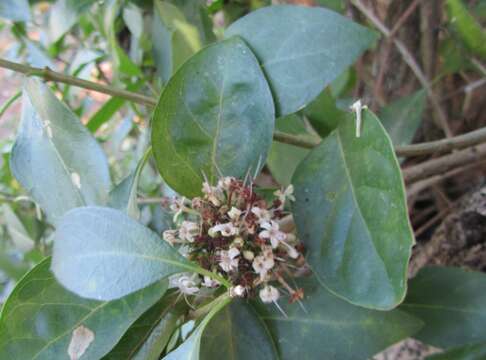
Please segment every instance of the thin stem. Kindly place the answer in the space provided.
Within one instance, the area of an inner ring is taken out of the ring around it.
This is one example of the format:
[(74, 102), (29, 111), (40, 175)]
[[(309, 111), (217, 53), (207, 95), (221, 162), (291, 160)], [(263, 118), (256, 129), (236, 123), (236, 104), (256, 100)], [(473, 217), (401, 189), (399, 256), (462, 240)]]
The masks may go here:
[(18, 91), (5, 102), (0, 108), (0, 119), (4, 114), (16, 100), (20, 98), (22, 94), (22, 91)]
[(9, 61), (4, 59), (0, 59), (0, 67), (4, 68), (30, 76), (40, 77), (47, 81), (59, 82), (87, 89), (128, 100), (153, 107), (157, 104), (157, 100), (151, 97), (106, 85), (81, 79), (53, 71), (47, 67), (43, 68), (33, 67)]

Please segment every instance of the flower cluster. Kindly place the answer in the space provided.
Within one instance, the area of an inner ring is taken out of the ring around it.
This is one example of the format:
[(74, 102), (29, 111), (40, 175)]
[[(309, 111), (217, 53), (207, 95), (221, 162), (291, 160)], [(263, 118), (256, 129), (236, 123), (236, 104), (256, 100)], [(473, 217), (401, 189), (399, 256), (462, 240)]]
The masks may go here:
[[(286, 202), (294, 200), (292, 186), (275, 192), (269, 202), (256, 192), (255, 186), (228, 176), (219, 180), (216, 187), (204, 182), (202, 190), (203, 196), (191, 199), (177, 198), (170, 202), (170, 209), (173, 213), (176, 229), (163, 232), (163, 239), (175, 246), (189, 259), (196, 262), (204, 269), (231, 283), (230, 295), (236, 297), (252, 297), (259, 296), (264, 303), (276, 303), (282, 293), (289, 294), (291, 302), (302, 299), (303, 294), (301, 289), (293, 289), (288, 283), (288, 279), (297, 276), (305, 267), (302, 245), (293, 233), (284, 232), (282, 226), (290, 216), (285, 209)], [(184, 294), (194, 295), (203, 290), (216, 289), (221, 285), (212, 277), (195, 274), (180, 274), (171, 279), (172, 285), (179, 288)]]

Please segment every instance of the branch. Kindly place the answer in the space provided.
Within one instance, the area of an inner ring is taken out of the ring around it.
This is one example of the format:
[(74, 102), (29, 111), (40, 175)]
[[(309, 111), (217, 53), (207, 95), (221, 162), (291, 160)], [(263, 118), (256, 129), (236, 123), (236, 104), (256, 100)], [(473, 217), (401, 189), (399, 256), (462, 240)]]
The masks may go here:
[(452, 169), (466, 164), (483, 160), (486, 155), (486, 144), (480, 144), (482, 145), (475, 146), (437, 158), (432, 159), (411, 167), (404, 169), (402, 173), (406, 183), (410, 183), (416, 181), (426, 178), (430, 176), (444, 173)]
[[(87, 89), (121, 98), (150, 107), (154, 107), (157, 103), (157, 99), (137, 93), (77, 78), (53, 71), (47, 68), (41, 69), (0, 59), (0, 67), (22, 73), (28, 76), (37, 76), (49, 81), (59, 82)], [(486, 142), (486, 127), (478, 130), (451, 138), (418, 144), (402, 146), (396, 146), (395, 149), (397, 156), (408, 156), (423, 155), (440, 152), (444, 152), (456, 149), (461, 149), (484, 142)], [(274, 133), (274, 140), (284, 143), (300, 147), (311, 149), (319, 145), (320, 140), (276, 131)]]
[(434, 93), (430, 84), (422, 70), (412, 55), (401, 41), (391, 36), (395, 35), (375, 16), (376, 15), (364, 5), (361, 0), (351, 0), (352, 4), (364, 14), (386, 38), (391, 39), (402, 56), (404, 61), (407, 63), (421, 84), (426, 91), (437, 116), (441, 127), (447, 137), (451, 137), (452, 133), (447, 122), (447, 118), (439, 103)]
[(50, 70), (48, 67), (44, 68), (33, 67), (9, 61), (4, 59), (0, 59), (0, 67), (4, 68), (30, 76), (40, 77), (47, 81), (51, 81), (63, 83), (90, 90), (121, 98), (145, 105), (153, 107), (157, 104), (157, 100), (153, 98), (145, 96), (141, 94), (132, 92), (106, 85), (81, 79)]

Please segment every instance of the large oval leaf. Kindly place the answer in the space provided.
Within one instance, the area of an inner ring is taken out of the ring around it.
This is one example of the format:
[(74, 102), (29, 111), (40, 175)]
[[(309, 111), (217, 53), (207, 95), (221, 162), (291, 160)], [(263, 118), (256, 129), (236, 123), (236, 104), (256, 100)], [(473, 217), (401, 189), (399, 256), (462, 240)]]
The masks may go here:
[(367, 29), (332, 11), (323, 8), (286, 5), (266, 7), (251, 13), (235, 22), (226, 30), (225, 37), (239, 35), (247, 42), (260, 61), (272, 89), (276, 105), (278, 116), (283, 116), (297, 111), (314, 99), (328, 84), (336, 78), (366, 50), (376, 38), (375, 34)]
[(34, 79), (25, 80), (21, 125), (19, 129), (16, 142), (12, 150), (10, 164), (13, 174), (19, 182), (41, 206), (45, 211), (50, 221), (54, 223), (66, 212), (73, 208), (86, 205), (101, 205), (106, 203), (111, 184), (107, 159), (98, 143), (72, 112), (64, 104), (60, 102), (47, 86)]
[(425, 326), (415, 337), (424, 342), (442, 348), (447, 348), (482, 342), (486, 342), (485, 326), (486, 322), (486, 277), (484, 273), (467, 271), (457, 268), (435, 267), (429, 267), (421, 270), (417, 276), (410, 281), (410, 287), (405, 302), (399, 307), (424, 321)]
[(3, 308), (0, 320), (0, 352), (2, 358), (7, 359), (37, 360), (68, 359), (68, 348), (75, 348), (74, 343), (83, 343), (83, 338), (76, 335), (82, 333), (78, 329), (84, 329), (84, 333), (89, 335), (85, 342), (86, 348), (81, 354), (83, 360), (95, 360), (99, 359), (113, 348), (131, 324), (163, 295), (167, 288), (167, 283), (158, 283), (138, 292), (119, 300), (108, 302), (101, 302), (81, 298), (63, 288), (55, 279), (53, 275), (49, 270), (50, 260), (46, 259), (29, 272), (17, 285), (8, 299)]
[(408, 217), (404, 188), (399, 166), (390, 140), (377, 118), (371, 112), (363, 111), (363, 127), (361, 137), (356, 138), (354, 115), (349, 115), (298, 167), (293, 178), (296, 195), (293, 211), (299, 235), (308, 249), (308, 261), (320, 282), (333, 292), (355, 304), (376, 309), (390, 309), (402, 301), (406, 291), (406, 276), (409, 258), (414, 240)]
[(281, 360), (319, 360), (358, 360), (367, 359), (378, 352), (418, 331), (422, 325), (420, 321), (402, 311), (396, 310), (385, 312), (365, 309), (350, 304), (336, 297), (319, 285), (313, 277), (299, 281), (298, 285), (304, 289), (305, 297), (302, 302), (305, 311), (297, 304), (290, 304), (285, 301), (278, 302), (287, 316), (285, 316), (273, 306), (258, 306), (258, 310), (262, 318), (268, 325), (280, 351)]
[(149, 229), (119, 210), (100, 207), (83, 207), (69, 211), (60, 221), (55, 233), (52, 266), (53, 271), (57, 278), (65, 287), (83, 297), (105, 300), (116, 299), (147, 286), (163, 278), (175, 273), (185, 271), (197, 271), (196, 265), (192, 265), (171, 246)]
[(255, 57), (242, 40), (236, 37), (207, 47), (188, 60), (171, 79), (162, 94), (153, 116), (152, 144), (155, 158), (160, 172), (167, 183), (178, 192), (187, 196), (195, 196), (200, 194), (204, 173), (212, 183), (220, 175), (242, 177), (249, 171), (255, 172), (265, 161), (271, 143), (274, 124), (274, 106), (268, 85)]

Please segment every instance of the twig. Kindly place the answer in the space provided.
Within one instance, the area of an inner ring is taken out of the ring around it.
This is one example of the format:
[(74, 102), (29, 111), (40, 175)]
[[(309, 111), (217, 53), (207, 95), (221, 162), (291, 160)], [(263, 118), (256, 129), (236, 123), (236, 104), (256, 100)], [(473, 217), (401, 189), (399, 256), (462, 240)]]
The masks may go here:
[(411, 184), (407, 189), (407, 196), (410, 197), (415, 195), (427, 188), (449, 178), (453, 177), (466, 171), (471, 170), (478, 166), (486, 164), (486, 161), (479, 161), (481, 162), (466, 165), (449, 171), (443, 174), (430, 177)]
[[(55, 72), (49, 69), (44, 69), (36, 68), (0, 59), (0, 66), (15, 71), (32, 76), (38, 76), (47, 80), (64, 83), (122, 98), (137, 103), (152, 107), (156, 105), (157, 101), (155, 98), (148, 97), (141, 94), (104, 85)], [(486, 127), (478, 130), (448, 139), (417, 144), (395, 147), (397, 156), (409, 156), (422, 155), (459, 149), (474, 145), (482, 142), (486, 142)], [(279, 131), (274, 131), (274, 140), (284, 143), (310, 149), (315, 147), (320, 144), (320, 140), (301, 136), (284, 133)]]
[(391, 30), (390, 33), (389, 38), (393, 38), (397, 32), (401, 27), (408, 19), (415, 10), (422, 0), (414, 0), (409, 6), (406, 10), (401, 16), (395, 24)]
[(53, 71), (47, 67), (43, 68), (33, 67), (9, 61), (4, 59), (0, 59), (0, 67), (4, 68), (30, 76), (35, 76), (40, 77), (48, 81), (52, 81), (59, 82), (87, 89), (136, 102), (153, 107), (157, 104), (157, 100), (151, 97), (117, 88), (81, 79)]
[(473, 162), (477, 162), (484, 159), (486, 155), (486, 144), (480, 144), (482, 145), (475, 146), (447, 155), (437, 158), (432, 159), (414, 166), (407, 168), (403, 170), (403, 175), (405, 182), (410, 183), (416, 181), (435, 175), (447, 172), (448, 171), (459, 166)]
[[(427, 93), (433, 107), (437, 115), (442, 129), (447, 137), (451, 137), (452, 133), (447, 122), (447, 118), (438, 101), (427, 78), (414, 58), (403, 43), (394, 37), (392, 40), (398, 50), (401, 54), (404, 60), (409, 66)], [(356, 6), (375, 26), (385, 37), (390, 38), (391, 32), (362, 2), (361, 0), (351, 0), (352, 4)]]

